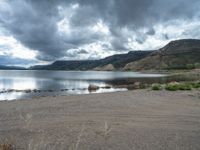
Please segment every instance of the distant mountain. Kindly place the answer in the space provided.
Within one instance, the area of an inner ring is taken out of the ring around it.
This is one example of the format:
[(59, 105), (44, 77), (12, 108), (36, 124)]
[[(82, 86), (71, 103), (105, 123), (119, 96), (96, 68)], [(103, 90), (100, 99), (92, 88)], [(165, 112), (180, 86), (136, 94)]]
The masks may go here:
[(30, 69), (37, 70), (110, 70), (108, 71), (115, 70), (119, 70), (121, 69), (128, 63), (139, 60), (147, 56), (153, 52), (154, 51), (133, 51), (126, 54), (120, 54), (107, 57), (103, 59), (97, 60), (83, 60), (65, 61), (56, 61), (53, 63), (49, 65), (34, 66), (30, 67)]
[(26, 68), (22, 67), (10, 66), (6, 66), (0, 65), (0, 70), (26, 70)]
[(120, 54), (107, 57), (103, 59), (97, 60), (85, 60), (63, 61), (56, 61), (49, 65), (40, 66), (36, 66), (30, 67), (30, 69), (37, 70), (97, 70), (101, 71), (124, 70), (134, 70), (132, 71), (139, 70), (147, 70), (170, 69), (184, 69), (188, 67), (188, 66), (192, 67), (196, 65), (200, 66), (200, 40), (190, 39), (179, 40), (173, 41), (168, 44), (162, 48), (158, 50), (144, 51), (132, 51), (126, 54)]
[(190, 39), (182, 39), (184, 40), (179, 40), (173, 41), (168, 44), (164, 47), (156, 51), (155, 51), (148, 56), (144, 58), (137, 61), (134, 61), (125, 65), (124, 70), (136, 70), (163, 69), (184, 69), (188, 67), (186, 66), (195, 66), (195, 64), (198, 64), (199, 66), (200, 60), (200, 40)]

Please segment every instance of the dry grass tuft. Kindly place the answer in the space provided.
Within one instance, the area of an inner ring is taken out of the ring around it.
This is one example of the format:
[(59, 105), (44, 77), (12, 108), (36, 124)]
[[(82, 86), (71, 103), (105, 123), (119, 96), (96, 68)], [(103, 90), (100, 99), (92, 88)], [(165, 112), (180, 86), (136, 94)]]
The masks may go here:
[(0, 150), (14, 150), (13, 146), (10, 144), (0, 144)]

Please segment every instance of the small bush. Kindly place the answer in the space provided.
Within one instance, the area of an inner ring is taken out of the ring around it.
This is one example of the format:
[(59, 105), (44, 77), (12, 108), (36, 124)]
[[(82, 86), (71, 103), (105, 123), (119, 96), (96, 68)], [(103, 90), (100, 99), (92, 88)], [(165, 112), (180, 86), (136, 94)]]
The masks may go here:
[(192, 86), (194, 88), (200, 88), (200, 82), (195, 82), (197, 83), (193, 83)]
[(194, 65), (196, 69), (200, 69), (200, 63), (195, 63), (195, 65)]
[(192, 64), (187, 64), (186, 67), (186, 69), (194, 69), (196, 67)]
[(175, 91), (179, 90), (179, 83), (175, 82), (174, 82), (167, 84), (165, 87), (165, 89), (171, 91)]
[(156, 83), (151, 85), (153, 86), (151, 87), (153, 91), (154, 90), (161, 90), (162, 88), (163, 87), (159, 84)]
[(194, 88), (200, 88), (200, 81), (198, 82), (186, 82), (182, 83), (174, 82), (169, 83), (164, 86), (166, 90), (172, 91), (183, 90), (192, 90)]
[(192, 90), (192, 85), (189, 83), (183, 83), (179, 84), (179, 90)]

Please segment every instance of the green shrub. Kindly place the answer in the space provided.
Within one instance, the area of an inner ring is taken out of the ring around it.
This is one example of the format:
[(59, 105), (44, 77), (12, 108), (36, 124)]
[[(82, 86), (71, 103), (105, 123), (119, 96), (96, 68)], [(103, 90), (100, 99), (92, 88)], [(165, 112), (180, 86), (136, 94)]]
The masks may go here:
[(192, 85), (189, 83), (183, 83), (179, 84), (179, 90), (192, 90)]
[(200, 88), (200, 81), (198, 82), (186, 82), (184, 83), (172, 82), (165, 85), (165, 89), (170, 91), (185, 90), (192, 90), (192, 88)]
[(161, 90), (162, 88), (162, 86), (160, 84), (156, 83), (152, 84), (152, 88), (151, 86), (152, 90)]
[(200, 63), (195, 63), (195, 65), (194, 65), (196, 69), (200, 69)]
[(187, 64), (186, 67), (188, 69), (194, 69), (196, 67), (192, 64)]
[(168, 83), (165, 87), (165, 89), (171, 91), (175, 91), (179, 90), (179, 83), (175, 82), (171, 82), (173, 83)]
[(192, 86), (194, 88), (200, 88), (200, 82), (195, 82), (197, 83), (193, 83)]

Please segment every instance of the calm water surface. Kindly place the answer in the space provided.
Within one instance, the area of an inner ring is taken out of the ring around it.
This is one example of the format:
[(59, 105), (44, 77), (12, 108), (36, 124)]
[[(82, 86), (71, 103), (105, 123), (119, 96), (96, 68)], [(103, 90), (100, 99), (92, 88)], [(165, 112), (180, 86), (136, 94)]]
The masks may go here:
[[(88, 94), (89, 92), (87, 89), (90, 84), (94, 84), (104, 88), (107, 84), (105, 82), (109, 80), (122, 79), (139, 77), (143, 78), (156, 77), (164, 76), (159, 74), (144, 74), (136, 72), (113, 72), (79, 71), (28, 71), (30, 70), (23, 71), (19, 71), (11, 70), (7, 71), (1, 70), (0, 73), (0, 100), (5, 100), (22, 99), (35, 97), (40, 96), (54, 96), (58, 95), (81, 94)], [(95, 92), (97, 93), (108, 92), (121, 91), (126, 89), (113, 89), (115, 88), (107, 89), (101, 88)]]

